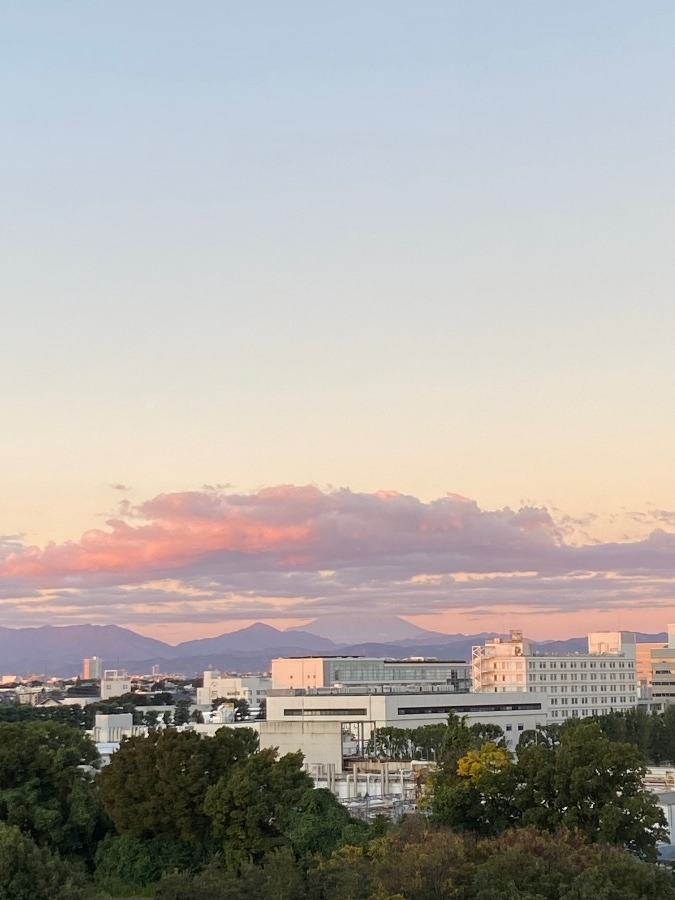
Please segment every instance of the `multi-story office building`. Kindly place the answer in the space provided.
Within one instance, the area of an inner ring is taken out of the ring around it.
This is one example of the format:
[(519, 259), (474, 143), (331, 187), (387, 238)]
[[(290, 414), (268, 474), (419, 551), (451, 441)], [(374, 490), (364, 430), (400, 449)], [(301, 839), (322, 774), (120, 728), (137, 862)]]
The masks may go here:
[(103, 674), (103, 660), (98, 657), (94, 656), (90, 658), (84, 658), (83, 662), (82, 675), (83, 680), (96, 680), (101, 678)]
[(666, 647), (652, 649), (651, 655), (652, 686), (652, 700), (661, 701), (667, 705), (671, 705), (675, 700), (675, 624), (668, 624), (668, 642)]
[(217, 671), (209, 670), (204, 672), (203, 687), (197, 689), (197, 703), (201, 706), (210, 706), (217, 698), (232, 698), (245, 700), (252, 707), (259, 707), (261, 702), (266, 696), (272, 684), (271, 677), (264, 675), (248, 675), (234, 676), (222, 675)]
[[(635, 644), (635, 634), (628, 632), (601, 632), (588, 634), (588, 654), (547, 654), (535, 652), (531, 642), (523, 637), (522, 632), (512, 631), (509, 639), (495, 638), (487, 641), (483, 647), (473, 647), (472, 662), (473, 691), (487, 694), (516, 692), (547, 695), (550, 719), (555, 722), (567, 718), (603, 714), (613, 710), (621, 710), (635, 707), (638, 701)], [(675, 666), (675, 648), (673, 656)]]
[(467, 662), (417, 658), (403, 659), (393, 659), (356, 656), (310, 656), (293, 658), (278, 658), (272, 660), (272, 686), (276, 689), (315, 689), (336, 687), (401, 686), (440, 688), (449, 691), (463, 692), (470, 690), (470, 666)]
[(653, 678), (652, 659), (652, 651), (667, 649), (667, 643), (663, 642), (655, 643), (642, 643), (636, 644), (636, 669), (638, 686), (640, 699), (648, 700), (652, 698), (652, 682)]

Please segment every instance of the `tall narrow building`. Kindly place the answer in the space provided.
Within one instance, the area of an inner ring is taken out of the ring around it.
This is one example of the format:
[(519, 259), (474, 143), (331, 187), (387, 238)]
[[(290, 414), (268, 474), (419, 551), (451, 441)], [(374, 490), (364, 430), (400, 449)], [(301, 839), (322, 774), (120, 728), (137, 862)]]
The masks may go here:
[(89, 658), (84, 658), (82, 670), (82, 679), (87, 680), (100, 679), (103, 674), (103, 662), (101, 658), (94, 656)]

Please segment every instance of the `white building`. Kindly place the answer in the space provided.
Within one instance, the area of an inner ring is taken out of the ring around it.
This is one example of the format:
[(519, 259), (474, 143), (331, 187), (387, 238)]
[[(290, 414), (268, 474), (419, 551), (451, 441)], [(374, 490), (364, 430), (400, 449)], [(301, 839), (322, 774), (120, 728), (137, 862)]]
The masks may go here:
[(217, 671), (210, 670), (204, 672), (203, 687), (197, 689), (197, 702), (199, 706), (210, 707), (215, 699), (222, 698), (232, 698), (244, 700), (252, 707), (259, 707), (261, 702), (266, 696), (272, 684), (271, 678), (266, 675), (245, 675), (235, 676), (223, 675)]
[(101, 765), (107, 765), (113, 753), (117, 751), (123, 738), (141, 735), (147, 735), (149, 729), (145, 726), (137, 726), (133, 724), (133, 715), (128, 713), (110, 715), (102, 714), (96, 714), (94, 728), (89, 733), (101, 757)]
[(518, 692), (502, 694), (497, 698), (489, 694), (459, 693), (452, 691), (408, 690), (393, 687), (388, 690), (363, 690), (325, 689), (321, 691), (272, 690), (267, 698), (267, 722), (340, 722), (345, 728), (366, 741), (374, 729), (386, 727), (411, 728), (432, 724), (446, 723), (450, 712), (465, 717), (468, 725), (478, 723), (498, 725), (504, 731), (507, 746), (512, 749), (517, 745), (521, 732), (548, 724), (548, 696), (541, 694), (530, 697)]
[(105, 670), (101, 682), (101, 692), (100, 696), (101, 700), (108, 700), (119, 697), (125, 694), (130, 693), (132, 684), (130, 676), (125, 672), (120, 670)]
[(418, 658), (402, 659), (356, 656), (306, 656), (272, 659), (272, 686), (276, 689), (309, 689), (356, 686), (418, 686), (423, 685), (459, 692), (468, 691), (470, 687), (470, 665), (463, 661), (450, 661)]
[(638, 701), (635, 643), (635, 634), (628, 632), (601, 632), (588, 634), (588, 654), (544, 654), (535, 652), (530, 641), (523, 638), (522, 632), (512, 631), (509, 639), (495, 638), (486, 641), (484, 647), (473, 647), (472, 660), (473, 691), (485, 694), (517, 692), (547, 696), (551, 721), (557, 721), (572, 717), (581, 717), (634, 708)]

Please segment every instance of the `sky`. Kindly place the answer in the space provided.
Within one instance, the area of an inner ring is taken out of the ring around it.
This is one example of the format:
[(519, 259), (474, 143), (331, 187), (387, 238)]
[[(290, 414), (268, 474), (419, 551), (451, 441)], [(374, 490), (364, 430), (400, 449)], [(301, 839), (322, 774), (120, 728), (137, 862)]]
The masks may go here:
[(675, 615), (675, 411), (674, 194), (675, 9), (670, 1), (344, 0), (340, 4), (163, 0), (0, 4), (0, 230), (3, 261), (0, 294), (0, 626), (113, 622), (168, 640), (216, 634), (259, 619), (281, 627), (342, 611), (402, 614), (419, 625), (448, 633), (522, 628), (534, 638), (571, 636), (599, 627), (661, 631)]

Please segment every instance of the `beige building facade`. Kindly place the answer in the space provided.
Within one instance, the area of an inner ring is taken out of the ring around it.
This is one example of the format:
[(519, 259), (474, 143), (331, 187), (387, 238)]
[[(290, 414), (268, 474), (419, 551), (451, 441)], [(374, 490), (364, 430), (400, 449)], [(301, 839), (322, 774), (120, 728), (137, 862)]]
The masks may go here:
[(203, 687), (197, 689), (197, 704), (201, 706), (210, 706), (217, 698), (232, 698), (244, 700), (252, 707), (259, 707), (271, 686), (272, 682), (270, 677), (265, 675), (242, 675), (238, 676), (222, 674), (217, 671), (209, 670), (204, 672), (203, 679)]
[(522, 632), (512, 631), (509, 638), (493, 638), (480, 647), (474, 647), (472, 655), (472, 672), (473, 690), (479, 693), (496, 694), (516, 692), (547, 695), (550, 718), (553, 722), (571, 718), (605, 714), (610, 711), (634, 708), (638, 701), (635, 634), (628, 632), (598, 632), (588, 634), (588, 654), (544, 654), (535, 652), (531, 641), (524, 638)]
[(660, 701), (667, 705), (672, 705), (675, 701), (675, 624), (668, 624), (668, 641), (667, 646), (653, 649), (651, 653), (652, 685), (652, 700)]

